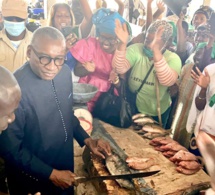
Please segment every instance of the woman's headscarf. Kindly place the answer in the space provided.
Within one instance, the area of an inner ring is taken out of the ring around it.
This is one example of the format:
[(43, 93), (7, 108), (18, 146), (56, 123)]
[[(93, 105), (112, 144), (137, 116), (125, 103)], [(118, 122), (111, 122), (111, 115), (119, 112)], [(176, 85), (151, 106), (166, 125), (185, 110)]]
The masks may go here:
[(110, 9), (102, 8), (100, 9), (99, 9), (94, 13), (92, 18), (92, 22), (96, 27), (96, 36), (100, 36), (98, 35), (103, 32), (103, 33), (107, 33), (113, 35), (115, 35), (115, 20), (118, 19), (121, 23), (122, 24), (126, 22), (127, 23), (127, 27), (130, 35), (131, 35), (131, 30), (130, 26), (122, 17), (119, 13), (115, 11), (111, 11)]
[(162, 37), (164, 43), (166, 43), (173, 35), (173, 29), (172, 25), (167, 22), (168, 21), (162, 20), (158, 20), (154, 22), (149, 26), (149, 27), (147, 31), (149, 33), (155, 33), (160, 26), (163, 26), (164, 27), (164, 31)]

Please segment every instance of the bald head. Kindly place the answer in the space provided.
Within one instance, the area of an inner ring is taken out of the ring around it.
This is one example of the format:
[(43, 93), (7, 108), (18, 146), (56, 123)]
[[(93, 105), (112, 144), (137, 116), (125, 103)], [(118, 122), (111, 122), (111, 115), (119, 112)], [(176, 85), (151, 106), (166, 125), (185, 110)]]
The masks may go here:
[(38, 28), (34, 33), (31, 41), (31, 45), (33, 45), (33, 46), (39, 42), (40, 43), (39, 39), (43, 38), (43, 40), (49, 39), (56, 40), (61, 40), (65, 41), (65, 39), (63, 35), (58, 29), (51, 27), (45, 27), (41, 28)]
[(15, 118), (14, 112), (18, 105), (21, 98), (21, 91), (19, 86), (13, 74), (6, 69), (4, 67), (0, 66), (0, 134), (1, 132), (1, 131), (6, 129), (9, 123), (13, 122)]

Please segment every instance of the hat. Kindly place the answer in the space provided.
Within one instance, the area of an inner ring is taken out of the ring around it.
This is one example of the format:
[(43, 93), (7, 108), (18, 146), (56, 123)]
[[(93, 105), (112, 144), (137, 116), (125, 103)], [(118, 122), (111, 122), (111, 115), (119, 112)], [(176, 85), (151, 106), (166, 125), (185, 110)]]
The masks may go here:
[(28, 7), (27, 1), (23, 0), (3, 0), (2, 3), (2, 13), (3, 17), (8, 17), (13, 16), (18, 17), (24, 19), (26, 19), (28, 16), (27, 6)]

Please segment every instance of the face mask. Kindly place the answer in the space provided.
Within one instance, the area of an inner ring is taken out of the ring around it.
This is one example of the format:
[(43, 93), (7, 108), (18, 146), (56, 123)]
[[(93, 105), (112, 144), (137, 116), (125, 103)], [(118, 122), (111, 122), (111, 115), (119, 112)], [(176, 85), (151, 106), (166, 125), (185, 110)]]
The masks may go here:
[(143, 49), (144, 54), (145, 53), (148, 58), (153, 58), (153, 51), (150, 49), (144, 46)]
[(5, 20), (4, 21), (4, 27), (7, 32), (12, 36), (16, 37), (20, 35), (25, 29), (26, 28), (25, 25), (25, 21), (21, 22), (13, 22)]

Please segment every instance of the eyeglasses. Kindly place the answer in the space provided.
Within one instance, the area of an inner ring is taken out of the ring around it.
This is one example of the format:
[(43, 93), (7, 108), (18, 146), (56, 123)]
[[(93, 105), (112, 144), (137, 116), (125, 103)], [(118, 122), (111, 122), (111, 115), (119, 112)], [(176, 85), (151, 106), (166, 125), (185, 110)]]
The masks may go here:
[(40, 55), (33, 47), (32, 45), (31, 47), (35, 54), (38, 58), (41, 64), (43, 64), (45, 66), (49, 64), (53, 60), (55, 65), (58, 66), (63, 66), (65, 58), (66, 57), (59, 57), (53, 58), (49, 56), (45, 55)]
[(102, 43), (106, 41), (113, 45), (114, 44), (118, 43), (118, 40), (115, 38), (107, 38), (103, 36), (100, 35), (99, 37), (99, 41)]

